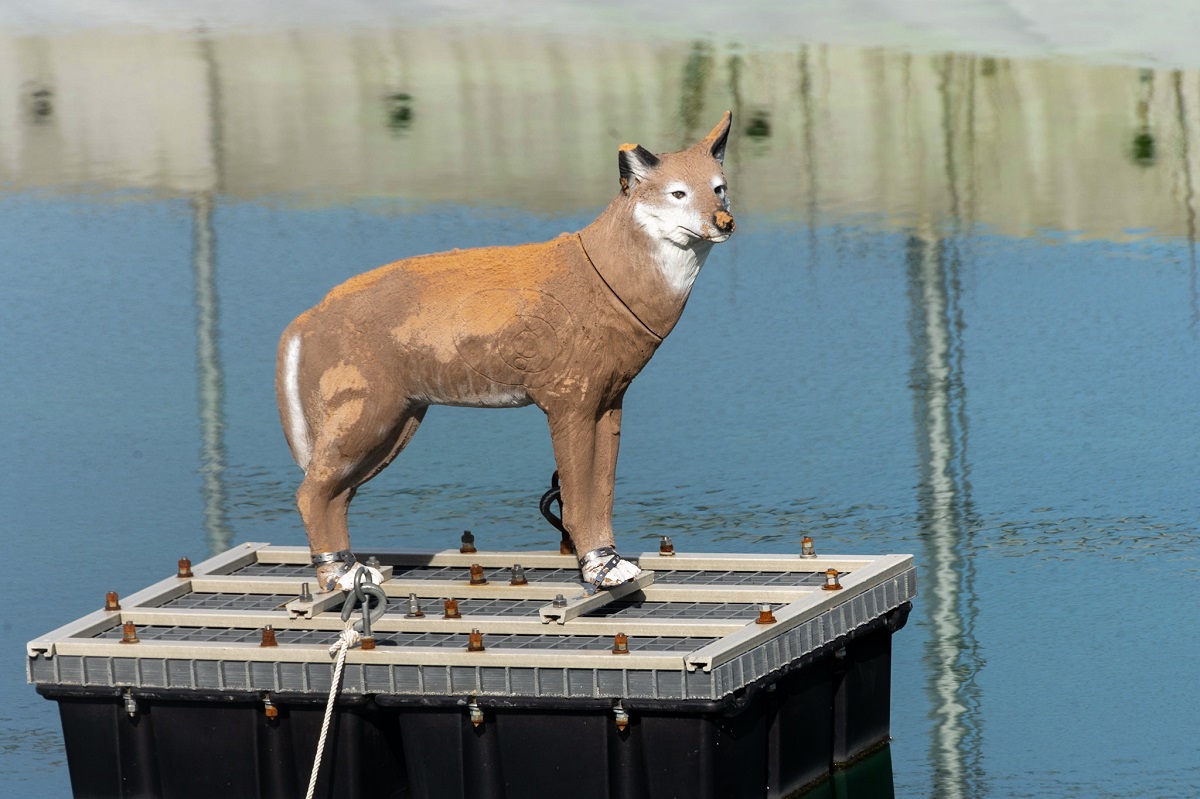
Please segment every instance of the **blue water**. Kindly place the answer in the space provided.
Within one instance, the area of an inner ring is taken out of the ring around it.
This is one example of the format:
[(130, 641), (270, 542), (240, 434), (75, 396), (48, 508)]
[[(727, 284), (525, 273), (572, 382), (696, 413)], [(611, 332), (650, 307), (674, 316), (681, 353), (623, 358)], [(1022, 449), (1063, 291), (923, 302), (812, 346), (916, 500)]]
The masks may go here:
[[(1150, 229), (1119, 237), (963, 223), (954, 215), (918, 225), (892, 215), (740, 211), (733, 179), (739, 233), (710, 257), (682, 320), (626, 396), (616, 507), (618, 542), (633, 552), (668, 532), (681, 550), (793, 552), (811, 534), (822, 553), (913, 553), (921, 574), (912, 621), (894, 640), (891, 762), (897, 797), (1186, 797), (1200, 794), (1200, 641), (1194, 631), (1200, 568), (1194, 549), (1200, 508), (1200, 305), (1194, 249), (1186, 236)], [(279, 428), (272, 381), (277, 336), (291, 318), (349, 275), (401, 257), (456, 247), (546, 239), (587, 223), (600, 207), (562, 215), (469, 197), (387, 204), (357, 195), (312, 204), (253, 200), (217, 191), (192, 196), (91, 187), (46, 190), (13, 184), (0, 193), (0, 461), (7, 464), (0, 490), (7, 567), (0, 667), (0, 780), (14, 797), (70, 793), (56, 709), (24, 682), (24, 642), (98, 607), (108, 589), (126, 594), (174, 571), (178, 556), (197, 560), (241, 541), (304, 542), (291, 499), (299, 478)], [(557, 537), (535, 511), (553, 466), (544, 417), (534, 408), (500, 411), (434, 408), (400, 460), (360, 492), (350, 514), (355, 546), (385, 549), (447, 547), (468, 527), (484, 548), (552, 547)]]
[[(667, 531), (686, 549), (792, 551), (807, 532), (824, 552), (912, 552), (921, 568), (921, 592), (911, 624), (894, 640), (893, 778), (899, 796), (1187, 796), (1200, 780), (1193, 621), (1199, 572), (1192, 549), (1200, 446), (1198, 343), (1188, 250), (1181, 242), (1041, 243), (989, 235), (944, 238), (937, 247), (902, 233), (832, 225), (805, 232), (751, 216), (707, 265), (683, 320), (627, 397), (616, 521), (627, 549)], [(21, 682), (23, 642), (98, 606), (106, 589), (127, 593), (170, 571), (180, 554), (197, 558), (239, 541), (303, 542), (290, 500), (298, 477), (279, 432), (271, 381), (276, 335), (293, 313), (363, 265), (450, 246), (543, 238), (586, 221), (444, 205), (395, 216), (357, 207), (307, 212), (220, 201), (213, 212), (222, 420), (220, 456), (204, 455), (198, 397), (196, 285), (191, 266), (197, 217), (187, 201), (110, 202), (17, 194), (0, 201), (0, 240), (8, 254), (2, 280), (5, 361), (3, 459), (12, 466), (0, 490), (17, 570), (4, 629), (3, 774), (21, 793), (68, 791), (54, 706)], [(449, 546), (469, 526), (485, 546), (549, 546), (554, 535), (534, 514), (553, 461), (541, 412), (436, 408), (406, 453), (355, 500), (351, 524), (356, 545), (388, 548)], [(945, 289), (947, 435), (931, 446), (930, 347), (923, 328), (921, 256)], [(949, 452), (940, 475), (930, 473), (931, 449)], [(204, 479), (216, 469), (216, 516)]]

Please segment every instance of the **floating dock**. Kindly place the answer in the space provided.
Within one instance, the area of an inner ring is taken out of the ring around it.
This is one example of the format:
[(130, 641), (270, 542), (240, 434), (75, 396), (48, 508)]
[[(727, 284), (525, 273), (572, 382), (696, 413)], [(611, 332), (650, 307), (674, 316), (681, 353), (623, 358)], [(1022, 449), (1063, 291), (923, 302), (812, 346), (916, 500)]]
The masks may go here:
[[(419, 553), (362, 552), (379, 563), (388, 610), (369, 624), (372, 641), (348, 649), (316, 795), (427, 798), (570, 796), (574, 799), (657, 799), (661, 797), (782, 797), (795, 795), (888, 742), (892, 634), (904, 625), (917, 587), (912, 556), (850, 556), (646, 553), (636, 559), (645, 572), (636, 584), (590, 596), (582, 594), (575, 557), (554, 552), (448, 551)], [(27, 679), (59, 705), (73, 790), (77, 796), (300, 797), (308, 783), (333, 678), (331, 650), (343, 629), (343, 593), (310, 595), (314, 581), (307, 548), (248, 542), (194, 566), (181, 559), (177, 573), (126, 598), (108, 594), (103, 608), (28, 643)]]

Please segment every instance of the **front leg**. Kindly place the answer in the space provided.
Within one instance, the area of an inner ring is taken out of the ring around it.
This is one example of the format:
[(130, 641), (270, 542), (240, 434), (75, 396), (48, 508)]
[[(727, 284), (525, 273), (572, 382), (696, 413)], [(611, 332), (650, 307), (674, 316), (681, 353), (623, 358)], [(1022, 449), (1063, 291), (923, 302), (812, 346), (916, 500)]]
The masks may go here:
[[(619, 403), (612, 407), (585, 414), (575, 410), (549, 415), (552, 440), (561, 483), (563, 522), (581, 559), (581, 575), (585, 582), (592, 582), (612, 558), (609, 554), (587, 556), (597, 550), (615, 549), (612, 518), (616, 462), (619, 448), (621, 409)], [(623, 560), (615, 563), (603, 577), (603, 586), (608, 587), (628, 581), (641, 572), (634, 564)]]

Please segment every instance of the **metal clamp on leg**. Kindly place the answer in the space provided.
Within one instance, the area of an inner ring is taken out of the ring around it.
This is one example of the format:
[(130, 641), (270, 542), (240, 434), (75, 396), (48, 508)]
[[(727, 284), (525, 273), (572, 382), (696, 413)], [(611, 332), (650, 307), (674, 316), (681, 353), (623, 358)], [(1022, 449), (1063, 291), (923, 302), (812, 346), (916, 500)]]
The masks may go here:
[(337, 552), (312, 553), (312, 564), (316, 568), (319, 590), (326, 591), (332, 591), (336, 587), (337, 581), (353, 567), (356, 562), (356, 558), (348, 548)]
[(584, 580), (585, 591), (589, 596), (596, 593), (603, 586), (604, 580), (608, 573), (620, 563), (622, 559), (613, 547), (604, 546), (586, 553), (579, 560), (581, 573), (594, 565), (600, 560), (607, 557), (608, 559), (591, 580)]

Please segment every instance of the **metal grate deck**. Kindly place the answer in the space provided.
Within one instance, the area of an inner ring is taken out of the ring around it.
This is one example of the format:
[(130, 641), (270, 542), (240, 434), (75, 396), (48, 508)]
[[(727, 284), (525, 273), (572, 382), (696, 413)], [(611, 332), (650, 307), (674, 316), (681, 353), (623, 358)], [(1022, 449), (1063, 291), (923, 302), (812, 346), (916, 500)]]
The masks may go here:
[[(636, 559), (648, 575), (638, 585), (588, 598), (581, 595), (574, 558), (551, 552), (376, 553), (385, 568), (389, 610), (374, 626), (376, 648), (348, 653), (344, 691), (354, 693), (455, 693), (520, 696), (718, 699), (815, 652), (897, 609), (916, 594), (915, 573), (910, 555), (824, 556), (679, 553), (669, 557), (649, 552)], [(120, 601), (120, 610), (99, 610), (29, 643), (27, 668), (30, 682), (61, 685), (219, 690), (327, 691), (330, 672), (328, 649), (342, 627), (340, 594), (318, 595), (307, 604), (296, 599), (302, 583), (314, 583), (306, 548), (243, 544), (193, 567), (190, 577), (171, 576)], [(408, 593), (418, 594), (424, 617), (406, 618)], [(484, 652), (467, 652), (468, 634), (476, 628), (483, 634)], [(488, 584), (468, 586), (470, 565), (483, 565)], [(442, 598), (456, 598), (461, 618), (443, 618)], [(512, 564), (523, 564), (528, 585), (509, 585)], [(824, 590), (827, 568), (838, 570), (841, 590)], [(571, 611), (546, 613), (557, 594), (566, 596)], [(612, 654), (617, 633), (628, 635), (628, 655)], [(275, 645), (263, 646), (263, 627), (273, 629)], [(775, 622), (757, 624), (763, 607), (770, 609)], [(123, 643), (129, 624), (138, 642)]]

